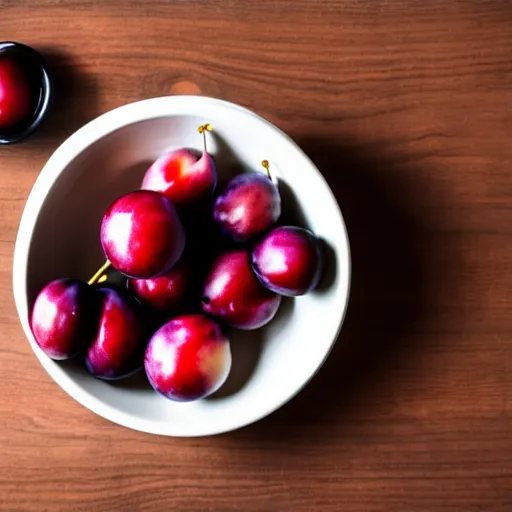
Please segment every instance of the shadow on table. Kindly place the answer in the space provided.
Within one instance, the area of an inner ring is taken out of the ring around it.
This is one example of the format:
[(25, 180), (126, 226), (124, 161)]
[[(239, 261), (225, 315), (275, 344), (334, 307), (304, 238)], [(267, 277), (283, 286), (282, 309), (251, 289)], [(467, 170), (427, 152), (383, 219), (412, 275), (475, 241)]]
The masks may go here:
[(87, 73), (74, 56), (52, 47), (37, 48), (42, 53), (52, 75), (53, 83), (53, 98), (48, 117), (38, 132), (34, 135), (33, 139), (56, 139), (62, 141), (99, 114), (98, 109), (99, 92), (96, 77), (91, 73)]
[[(364, 406), (365, 398), (392, 377), (388, 370), (396, 359), (403, 356), (409, 347), (412, 330), (428, 309), (426, 261), (422, 255), (420, 243), (423, 235), (418, 220), (415, 198), (423, 192), (419, 181), (404, 181), (403, 162), (398, 173), (396, 159), (370, 151), (363, 144), (339, 143), (310, 138), (297, 141), (319, 168), (328, 181), (341, 207), (347, 226), (351, 247), (353, 270), (351, 296), (346, 318), (340, 337), (323, 367), (301, 393), (281, 409), (260, 422), (241, 431), (239, 436), (269, 440), (290, 440), (312, 425), (327, 427), (355, 419), (355, 406)], [(320, 429), (319, 435), (329, 435), (326, 431)]]

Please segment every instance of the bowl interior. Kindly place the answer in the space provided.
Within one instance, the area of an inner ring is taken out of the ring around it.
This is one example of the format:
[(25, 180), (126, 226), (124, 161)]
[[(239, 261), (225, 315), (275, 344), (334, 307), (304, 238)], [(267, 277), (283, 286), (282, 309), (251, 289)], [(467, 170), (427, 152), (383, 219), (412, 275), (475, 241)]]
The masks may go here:
[[(23, 327), (39, 359), (56, 381), (76, 399), (99, 414), (126, 426), (155, 433), (173, 435), (203, 435), (226, 431), (252, 422), (273, 411), (290, 398), (305, 384), (323, 362), (337, 335), (346, 306), (349, 286), (349, 255), (345, 230), (338, 206), (328, 187), (313, 165), (291, 140), (267, 122), (246, 110), (213, 100), (210, 109), (204, 98), (197, 101), (204, 108), (179, 108), (157, 109), (159, 114), (152, 114), (150, 107), (133, 122), (126, 122), (126, 117), (98, 138), (104, 125), (101, 118), (88, 125), (64, 144), (48, 162), (32, 192), (24, 213), (16, 247), (14, 277), (15, 296)], [(166, 150), (183, 146), (202, 149), (202, 139), (196, 128), (206, 121), (212, 124), (214, 132), (208, 135), (208, 149), (215, 157), (221, 182), (236, 172), (254, 170), (262, 172), (260, 161), (267, 159), (282, 191), (285, 217), (309, 227), (325, 240), (328, 250), (328, 267), (324, 281), (318, 290), (307, 296), (284, 300), (276, 319), (258, 332), (231, 331), (233, 370), (225, 385), (211, 398), (188, 404), (174, 403), (159, 396), (152, 390), (142, 374), (117, 383), (108, 383), (92, 378), (78, 361), (61, 363), (49, 360), (37, 347), (28, 328), (28, 313), (38, 291), (51, 279), (67, 276), (88, 279), (104, 260), (98, 236), (102, 214), (112, 201), (122, 194), (138, 188), (149, 165)]]

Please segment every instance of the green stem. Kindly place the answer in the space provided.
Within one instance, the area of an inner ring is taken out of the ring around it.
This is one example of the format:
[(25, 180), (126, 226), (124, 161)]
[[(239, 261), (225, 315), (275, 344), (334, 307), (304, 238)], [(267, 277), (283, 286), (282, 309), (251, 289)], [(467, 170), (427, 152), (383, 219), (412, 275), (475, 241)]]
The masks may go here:
[(272, 177), (269, 170), (269, 164), (268, 160), (263, 160), (261, 163), (261, 165), (265, 168), (266, 172), (268, 178), (272, 180)]
[(90, 279), (88, 282), (89, 285), (92, 285), (96, 283), (108, 269), (111, 265), (111, 261), (107, 260)]
[(205, 154), (207, 152), (206, 133), (208, 131), (213, 131), (212, 126), (208, 123), (205, 124), (198, 127), (198, 129), (199, 133), (203, 135), (204, 149)]

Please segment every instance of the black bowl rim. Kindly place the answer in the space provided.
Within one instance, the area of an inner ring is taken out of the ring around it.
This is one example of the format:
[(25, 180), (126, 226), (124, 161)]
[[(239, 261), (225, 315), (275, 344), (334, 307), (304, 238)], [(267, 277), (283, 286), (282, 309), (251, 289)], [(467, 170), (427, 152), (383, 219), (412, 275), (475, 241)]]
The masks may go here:
[(41, 54), (33, 48), (25, 44), (12, 41), (0, 41), (0, 54), (13, 48), (17, 48), (30, 54), (40, 66), (42, 74), (42, 82), (43, 96), (34, 115), (31, 123), (24, 129), (11, 134), (7, 133), (0, 133), (0, 144), (12, 144), (21, 141), (33, 133), (38, 127), (46, 116), (50, 106), (53, 94), (53, 85), (51, 75), (45, 62)]

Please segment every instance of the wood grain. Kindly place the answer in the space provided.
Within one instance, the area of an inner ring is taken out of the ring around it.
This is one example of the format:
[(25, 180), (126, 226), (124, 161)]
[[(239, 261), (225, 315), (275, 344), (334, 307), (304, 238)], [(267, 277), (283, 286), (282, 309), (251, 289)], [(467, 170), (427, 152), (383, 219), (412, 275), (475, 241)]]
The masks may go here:
[[(302, 510), (371, 512), (472, 511), (510, 512), (512, 505), (512, 3), (502, 0), (386, 0), (367, 2), (356, 0), (175, 1), (118, 1), (0, 0), (0, 40), (21, 40), (44, 50), (57, 77), (58, 102), (43, 131), (22, 144), (0, 148), (0, 351), (0, 509), (7, 511), (245, 511)], [(32, 354), (20, 328), (12, 298), (11, 271), (13, 246), (22, 208), (40, 169), (61, 141), (87, 121), (112, 108), (140, 98), (191, 92), (224, 98), (252, 108), (292, 135), (320, 167), (335, 192), (347, 221), (354, 257), (353, 293), (346, 324), (334, 351), (321, 372), (297, 398), (272, 416), (238, 432), (205, 439), (166, 439), (132, 432), (109, 423), (78, 405), (53, 383)]]

